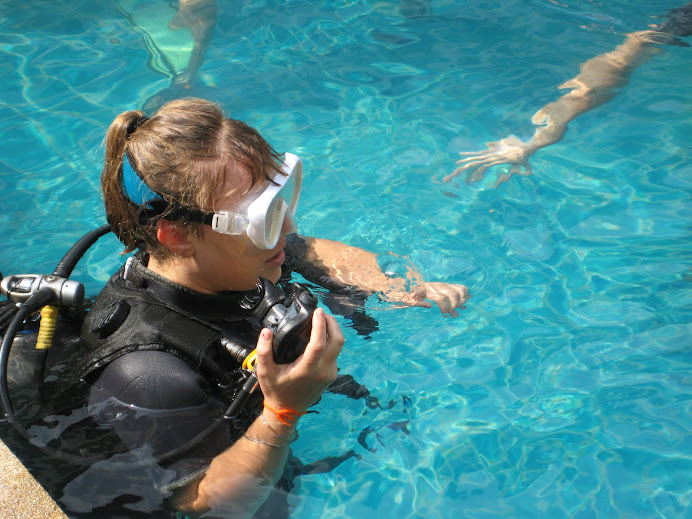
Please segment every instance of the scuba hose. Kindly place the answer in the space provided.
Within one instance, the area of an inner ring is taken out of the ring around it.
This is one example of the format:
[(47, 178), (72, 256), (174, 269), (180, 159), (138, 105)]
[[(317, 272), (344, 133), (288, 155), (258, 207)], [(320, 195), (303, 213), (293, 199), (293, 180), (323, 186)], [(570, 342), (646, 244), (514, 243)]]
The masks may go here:
[(58, 264), (53, 273), (54, 276), (69, 278), (77, 263), (90, 247), (99, 239), (110, 232), (111, 228), (110, 224), (106, 224), (85, 234), (79, 241), (72, 246)]
[(40, 352), (40, 358), (35, 370), (36, 387), (41, 391), (45, 361), (52, 342), (57, 323), (59, 306), (77, 306), (83, 304), (84, 294), (84, 285), (67, 280), (83, 255), (98, 239), (111, 231), (111, 226), (107, 224), (86, 234), (74, 244), (57, 265), (52, 275), (48, 276), (24, 275), (2, 278), (2, 290), (8, 300), (18, 302), (9, 309), (15, 309), (5, 331), (0, 348), (0, 400), (6, 417), (10, 422), (14, 422), (14, 411), (8, 394), (7, 371), (10, 349), (25, 320), (32, 314), (41, 311), (41, 322), (36, 347)]
[(9, 396), (7, 380), (7, 371), (10, 349), (16, 335), (21, 329), (25, 319), (35, 312), (39, 308), (47, 304), (52, 300), (53, 294), (49, 291), (45, 289), (35, 293), (25, 302), (18, 306), (16, 313), (6, 329), (0, 349), (0, 401), (3, 407), (5, 415), (9, 422), (14, 423), (13, 409)]

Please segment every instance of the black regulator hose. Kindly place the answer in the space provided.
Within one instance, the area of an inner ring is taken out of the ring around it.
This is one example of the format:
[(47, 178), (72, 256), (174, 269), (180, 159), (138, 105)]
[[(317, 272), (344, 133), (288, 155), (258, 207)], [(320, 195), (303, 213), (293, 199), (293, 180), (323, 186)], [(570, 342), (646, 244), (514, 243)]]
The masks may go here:
[(12, 405), (9, 397), (9, 393), (7, 381), (9, 356), (11, 347), (17, 333), (20, 331), (25, 319), (30, 315), (49, 303), (54, 299), (55, 295), (51, 289), (40, 289), (29, 297), (27, 300), (19, 305), (17, 311), (5, 332), (0, 349), (0, 401), (2, 404), (5, 416), (9, 422), (14, 422), (14, 414)]
[(55, 268), (53, 275), (64, 278), (69, 278), (77, 263), (88, 249), (100, 238), (111, 231), (111, 224), (106, 224), (86, 234), (77, 242), (69, 250)]

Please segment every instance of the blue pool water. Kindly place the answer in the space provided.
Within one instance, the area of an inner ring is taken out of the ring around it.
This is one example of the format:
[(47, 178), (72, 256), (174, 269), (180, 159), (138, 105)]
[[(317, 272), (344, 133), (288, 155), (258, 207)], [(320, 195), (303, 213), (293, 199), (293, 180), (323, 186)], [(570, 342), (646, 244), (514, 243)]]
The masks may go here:
[[(692, 516), (692, 137), (692, 48), (667, 47), (635, 71), (630, 82), (613, 100), (573, 121), (564, 139), (532, 157), (533, 174), (493, 188), (499, 167), (478, 184), (440, 183), (462, 151), (473, 151), (513, 133), (524, 140), (532, 134), (531, 114), (560, 95), (556, 87), (577, 74), (581, 63), (622, 43), (624, 34), (659, 21), (653, 17), (681, 4), (673, 0), (595, 2), (587, 0), (275, 2), (223, 2), (197, 88), (188, 92), (220, 101), (229, 114), (258, 128), (278, 150), (294, 152), (304, 158), (306, 174), (298, 221), (302, 233), (343, 241), (379, 253), (392, 268), (412, 262), (426, 280), (466, 284), (473, 296), (458, 319), (444, 316), (436, 309), (392, 308), (372, 297), (366, 308), (380, 326), (367, 340), (341, 319), (347, 340), (339, 367), (370, 389), (384, 405), (381, 411), (335, 395), (325, 395), (317, 414), (305, 417), (294, 453), (307, 462), (353, 450), (360, 454), (327, 473), (302, 476), (290, 497), (294, 518), (683, 518)], [(162, 17), (175, 14), (166, 2), (0, 2), (0, 129), (0, 271), (49, 273), (75, 239), (105, 222), (98, 184), (105, 130), (116, 114), (139, 106), (172, 81), (166, 67), (153, 61), (142, 37), (125, 14), (129, 5), (159, 9)], [(93, 295), (122, 261), (115, 238), (102, 239), (74, 273)]]

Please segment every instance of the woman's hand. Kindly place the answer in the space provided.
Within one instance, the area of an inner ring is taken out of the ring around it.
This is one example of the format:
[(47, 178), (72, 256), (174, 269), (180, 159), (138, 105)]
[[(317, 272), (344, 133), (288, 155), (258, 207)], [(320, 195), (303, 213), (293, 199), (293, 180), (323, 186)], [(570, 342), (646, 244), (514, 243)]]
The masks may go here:
[[(288, 446), (295, 436), (296, 423), (285, 423), (274, 413), (263, 413), (262, 418), (258, 417), (236, 443), (213, 459), (203, 480), (192, 483), (177, 493), (173, 500), (180, 509), (201, 512), (210, 511), (214, 517), (251, 517), (260, 506), (281, 475), (289, 452)], [(275, 409), (296, 411), (299, 416), (312, 405), (337, 376), (336, 360), (344, 343), (344, 339), (336, 320), (319, 308), (313, 313), (311, 337), (303, 354), (290, 364), (276, 364), (273, 359), (272, 336), (271, 330), (263, 329), (258, 340), (256, 372), (267, 406)]]
[(458, 167), (450, 174), (443, 178), (444, 183), (449, 181), (462, 173), (466, 172), (466, 184), (481, 180), (486, 170), (491, 167), (504, 164), (512, 164), (509, 173), (503, 174), (499, 177), (495, 187), (508, 180), (515, 174), (531, 175), (532, 171), (528, 159), (533, 153), (527, 144), (513, 135), (499, 141), (487, 143), (488, 148), (482, 151), (472, 152), (461, 152), (460, 155), (469, 157), (457, 161)]
[(393, 291), (384, 293), (386, 299), (399, 302), (408, 305), (429, 308), (433, 307), (431, 301), (435, 303), (443, 314), (448, 314), (454, 317), (459, 316), (455, 309), (463, 309), (466, 301), (471, 297), (466, 286), (462, 285), (442, 282), (423, 282), (415, 287), (412, 291), (406, 292), (401, 292)]
[(448, 314), (454, 317), (459, 316), (455, 309), (463, 309), (466, 301), (471, 297), (466, 286), (462, 285), (442, 282), (427, 282), (425, 285), (425, 298), (434, 302), (443, 314)]
[(266, 402), (270, 407), (290, 409), (302, 412), (317, 401), (324, 390), (335, 380), (337, 373), (337, 358), (344, 344), (344, 338), (339, 326), (334, 317), (325, 314), (320, 307), (313, 314), (311, 336), (303, 354), (290, 364), (275, 364), (273, 356), (272, 341), (273, 337), (270, 330), (263, 328), (257, 346), (257, 375)]

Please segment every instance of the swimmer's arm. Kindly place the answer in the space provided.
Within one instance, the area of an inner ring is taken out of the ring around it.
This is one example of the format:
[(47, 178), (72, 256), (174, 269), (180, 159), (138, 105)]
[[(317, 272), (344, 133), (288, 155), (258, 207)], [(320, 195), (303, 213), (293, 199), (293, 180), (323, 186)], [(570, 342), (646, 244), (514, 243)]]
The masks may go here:
[(595, 57), (582, 64), (579, 75), (559, 86), (559, 88), (571, 90), (554, 102), (549, 103), (534, 114), (531, 120), (537, 128), (531, 139), (527, 143), (512, 135), (500, 141), (487, 143), (488, 149), (476, 152), (462, 152), (461, 155), (467, 157), (457, 161), (458, 167), (443, 179), (446, 182), (462, 173), (466, 173), (466, 182), (480, 181), (488, 168), (498, 165), (508, 164), (512, 166), (508, 174), (504, 174), (499, 177), (496, 186), (506, 181), (516, 173), (528, 175), (532, 172), (528, 159), (538, 150), (561, 140), (566, 132), (568, 123), (580, 115), (611, 100), (628, 82), (631, 74), (635, 69), (658, 51), (657, 45), (673, 43), (676, 39), (673, 35), (655, 31), (641, 31), (628, 34), (625, 42), (612, 51)]
[(427, 282), (411, 268), (406, 279), (388, 277), (380, 268), (377, 261), (377, 255), (361, 248), (353, 247), (337, 241), (300, 236), (306, 246), (304, 260), (312, 266), (318, 269), (333, 280), (366, 292), (381, 294), (385, 299), (411, 306), (432, 307), (431, 301), (435, 303), (443, 313), (457, 316), (455, 309), (462, 308), (469, 296), (466, 286), (441, 282)]
[(532, 124), (540, 126), (528, 144), (528, 148), (532, 153), (541, 148), (559, 141), (564, 135), (568, 123), (578, 116), (609, 101), (616, 95), (618, 90), (626, 86), (633, 71), (659, 50), (653, 44), (667, 44), (675, 38), (671, 35), (654, 31), (639, 31), (627, 35), (625, 42), (612, 51), (595, 57), (585, 62), (580, 68), (580, 74), (557, 88), (571, 90), (556, 101), (541, 108), (532, 118)]

